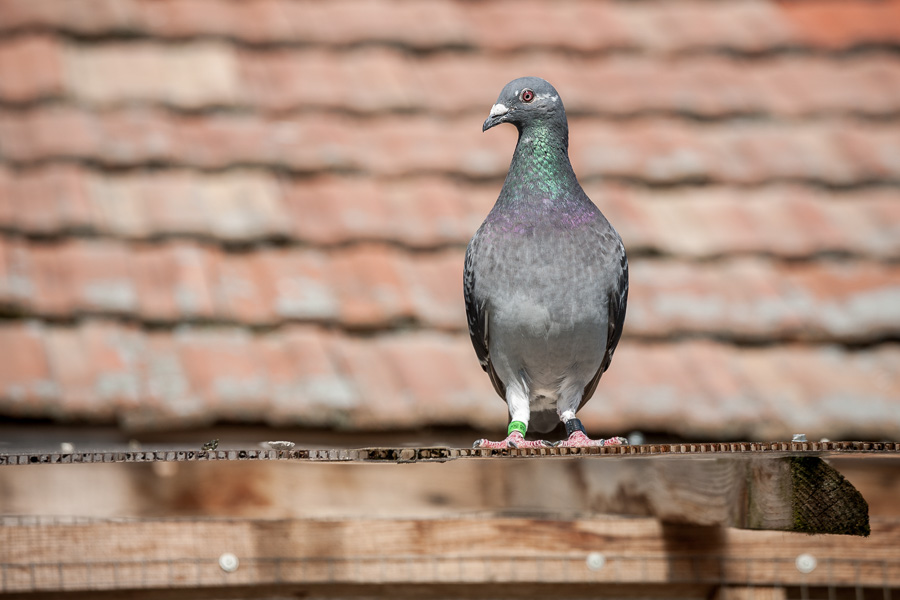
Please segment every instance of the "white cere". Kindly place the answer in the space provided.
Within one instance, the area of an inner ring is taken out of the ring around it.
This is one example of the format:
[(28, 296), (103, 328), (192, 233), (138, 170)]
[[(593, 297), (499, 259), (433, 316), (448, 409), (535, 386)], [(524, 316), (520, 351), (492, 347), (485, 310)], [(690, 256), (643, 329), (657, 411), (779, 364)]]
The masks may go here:
[(509, 112), (509, 107), (503, 104), (499, 103), (494, 105), (493, 105), (490, 111), (489, 116), (494, 117), (503, 115)]

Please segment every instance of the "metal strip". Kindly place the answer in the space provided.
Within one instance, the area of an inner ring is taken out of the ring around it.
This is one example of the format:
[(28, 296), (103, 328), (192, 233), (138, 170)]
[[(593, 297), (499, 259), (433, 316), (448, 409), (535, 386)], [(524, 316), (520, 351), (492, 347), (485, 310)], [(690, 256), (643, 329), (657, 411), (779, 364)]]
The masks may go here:
[(75, 463), (133, 463), (211, 461), (286, 460), (317, 462), (368, 462), (391, 463), (438, 462), (462, 459), (504, 458), (619, 457), (679, 457), (690, 456), (721, 457), (806, 456), (866, 455), (900, 456), (900, 444), (893, 442), (764, 442), (659, 444), (574, 448), (485, 449), (437, 447), (401, 448), (315, 449), (268, 450), (257, 448), (209, 450), (174, 449), (160, 450), (120, 450), (81, 452), (0, 452), (0, 465), (66, 464)]

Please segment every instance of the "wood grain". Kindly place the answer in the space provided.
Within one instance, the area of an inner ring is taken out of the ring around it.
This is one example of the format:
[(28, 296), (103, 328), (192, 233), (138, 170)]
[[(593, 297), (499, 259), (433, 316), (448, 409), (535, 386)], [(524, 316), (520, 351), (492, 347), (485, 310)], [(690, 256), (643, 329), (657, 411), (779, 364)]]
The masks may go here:
[[(776, 456), (758, 458), (701, 456), (655, 457), (646, 459), (586, 460), (582, 457), (539, 459), (460, 460), (443, 463), (421, 462), (398, 465), (393, 463), (293, 461), (196, 461), (174, 462), (51, 464), (0, 469), (0, 514), (64, 515), (98, 517), (211, 517), (271, 518), (446, 517), (474, 511), (502, 512), (508, 514), (607, 514), (654, 517), (668, 522), (712, 526), (726, 526), (792, 531), (797, 525), (789, 459)], [(897, 498), (897, 459), (863, 457), (841, 461), (842, 468), (876, 509), (875, 516), (900, 516)], [(802, 497), (815, 515), (840, 506), (831, 495)], [(842, 494), (853, 497), (852, 486)]]
[[(875, 521), (870, 539), (747, 531), (660, 523), (654, 519), (619, 518), (549, 519), (482, 516), (451, 519), (253, 520), (235, 519), (205, 520), (151, 519), (85, 521), (4, 519), (0, 532), (0, 565), (4, 592), (169, 587), (199, 587), (304, 583), (359, 584), (420, 583), (569, 583), (658, 584), (854, 586), (859, 584), (900, 587), (900, 521)], [(819, 565), (811, 573), (801, 573), (795, 564), (798, 554), (813, 553)], [(229, 574), (217, 564), (222, 552), (235, 553), (241, 566)], [(587, 558), (596, 551), (603, 555), (602, 567), (591, 569)]]

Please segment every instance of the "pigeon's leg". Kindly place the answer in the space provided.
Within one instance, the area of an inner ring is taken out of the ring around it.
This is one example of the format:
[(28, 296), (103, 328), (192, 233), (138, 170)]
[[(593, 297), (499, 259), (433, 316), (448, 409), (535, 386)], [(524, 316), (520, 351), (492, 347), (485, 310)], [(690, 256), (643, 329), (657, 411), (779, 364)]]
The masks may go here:
[(627, 444), (627, 439), (620, 437), (615, 437), (608, 439), (599, 439), (595, 440), (588, 437), (580, 420), (576, 418), (574, 410), (567, 410), (562, 412), (560, 416), (565, 425), (567, 434), (567, 439), (554, 444), (559, 447), (586, 447), (616, 445), (623, 445)]
[(543, 448), (552, 447), (551, 444), (543, 440), (527, 440), (523, 437), (528, 428), (523, 422), (514, 420), (510, 422), (508, 429), (508, 435), (504, 440), (498, 441), (492, 441), (485, 439), (477, 440), (473, 445), (474, 448)]
[(473, 444), (473, 448), (539, 448), (552, 446), (548, 442), (541, 440), (524, 440), (530, 416), (530, 404), (527, 386), (516, 381), (513, 385), (507, 386), (507, 402), (509, 409), (511, 421), (508, 428), (508, 436), (502, 441), (492, 441), (485, 439), (478, 440)]

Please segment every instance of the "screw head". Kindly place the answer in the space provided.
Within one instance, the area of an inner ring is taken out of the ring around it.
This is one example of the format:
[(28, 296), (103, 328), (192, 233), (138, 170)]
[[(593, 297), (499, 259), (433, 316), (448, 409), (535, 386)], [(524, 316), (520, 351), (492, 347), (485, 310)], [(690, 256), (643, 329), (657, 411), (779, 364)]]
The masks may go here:
[(239, 565), (239, 561), (236, 555), (232, 553), (223, 553), (218, 560), (219, 566), (226, 572), (232, 572), (236, 571)]
[(601, 569), (605, 564), (606, 560), (603, 554), (599, 552), (592, 552), (587, 555), (586, 562), (587, 566), (590, 570), (595, 571)]
[(817, 566), (817, 561), (815, 557), (807, 553), (805, 553), (798, 556), (795, 561), (795, 565), (798, 571), (805, 574), (811, 573)]

